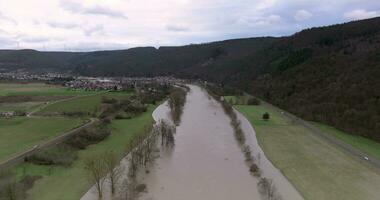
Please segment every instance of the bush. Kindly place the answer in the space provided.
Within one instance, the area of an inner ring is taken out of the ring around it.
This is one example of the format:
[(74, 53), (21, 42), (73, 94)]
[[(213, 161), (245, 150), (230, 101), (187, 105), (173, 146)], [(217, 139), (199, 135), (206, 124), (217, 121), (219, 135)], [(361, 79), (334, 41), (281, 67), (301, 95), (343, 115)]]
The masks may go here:
[(72, 111), (70, 112), (64, 112), (61, 114), (71, 117), (80, 117), (88, 115), (90, 115), (90, 113), (81, 111)]
[(134, 101), (127, 105), (123, 106), (123, 110), (128, 113), (130, 113), (136, 115), (140, 114), (147, 111), (147, 106), (146, 106), (140, 102), (138, 101)]
[(73, 136), (68, 140), (65, 143), (75, 148), (81, 149), (85, 149), (88, 145), (95, 144), (103, 140), (108, 137), (111, 133), (111, 131), (105, 127), (103, 126), (98, 126), (91, 128), (82, 130), (81, 132)]
[(110, 98), (103, 96), (102, 99), (102, 103), (110, 104), (114, 104), (118, 103), (117, 99), (111, 98)]
[(77, 158), (77, 156), (75, 152), (72, 148), (72, 147), (65, 145), (60, 145), (53, 147), (37, 153), (31, 156), (26, 157), (24, 161), (39, 165), (60, 165), (67, 166), (71, 165), (73, 161)]
[(260, 105), (261, 102), (259, 102), (261, 101), (253, 97), (249, 97), (247, 100), (247, 105)]
[(269, 120), (270, 118), (270, 114), (266, 112), (266, 113), (263, 114), (262, 118), (265, 120)]

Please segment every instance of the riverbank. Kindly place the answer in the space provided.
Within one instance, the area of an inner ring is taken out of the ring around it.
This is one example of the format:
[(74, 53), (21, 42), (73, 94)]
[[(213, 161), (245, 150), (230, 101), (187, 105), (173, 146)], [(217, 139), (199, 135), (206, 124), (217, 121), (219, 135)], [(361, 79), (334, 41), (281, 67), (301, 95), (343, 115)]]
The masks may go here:
[[(265, 154), (271, 161), (289, 180), (300, 192), (307, 199), (315, 200), (346, 199), (377, 199), (380, 193), (377, 187), (380, 183), (380, 175), (378, 171), (354, 158), (335, 146), (318, 137), (302, 126), (295, 124), (288, 118), (279, 112), (265, 105), (252, 106), (242, 105), (235, 105), (234, 107), (243, 114), (251, 123), (255, 129), (257, 139)], [(262, 119), (262, 115), (266, 112), (270, 113), (270, 119), (266, 121)]]
[(150, 105), (147, 111), (136, 117), (131, 119), (113, 120), (110, 126), (112, 130), (112, 134), (106, 139), (97, 144), (91, 145), (84, 150), (78, 151), (78, 158), (70, 167), (54, 166), (48, 166), (36, 165), (25, 163), (17, 167), (16, 171), (18, 176), (28, 175), (41, 176), (43, 177), (35, 182), (33, 188), (28, 191), (28, 199), (51, 200), (65, 200), (80, 199), (83, 194), (92, 186), (92, 183), (88, 181), (84, 167), (84, 160), (89, 157), (96, 155), (102, 152), (111, 151), (111, 150), (121, 158), (124, 154), (127, 143), (135, 136), (144, 131), (146, 126), (150, 125), (153, 122), (152, 113), (157, 106)]

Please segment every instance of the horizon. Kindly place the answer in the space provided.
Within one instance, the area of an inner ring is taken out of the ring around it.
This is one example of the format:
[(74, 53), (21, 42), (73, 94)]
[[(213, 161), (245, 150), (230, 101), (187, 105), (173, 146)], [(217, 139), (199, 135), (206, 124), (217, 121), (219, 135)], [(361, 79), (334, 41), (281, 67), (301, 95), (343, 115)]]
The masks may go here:
[(294, 0), (285, 2), (276, 0), (240, 0), (232, 2), (223, 0), (193, 1), (183, 0), (179, 1), (167, 0), (163, 1), (149, 0), (149, 2), (115, 0), (106, 2), (94, 0), (88, 0), (80, 2), (69, 0), (57, 0), (46, 2), (39, 0), (31, 2), (16, 1), (8, 2), (0, 1), (0, 49), (18, 50), (23, 49), (32, 49), (40, 51), (88, 52), (110, 50), (123, 50), (142, 46), (146, 47), (181, 46), (192, 44), (200, 44), (235, 39), (261, 37), (282, 37), (291, 35), (305, 29), (344, 23), (357, 20), (372, 18), (380, 16), (380, 3), (373, 0), (326, 1), (302, 1)]

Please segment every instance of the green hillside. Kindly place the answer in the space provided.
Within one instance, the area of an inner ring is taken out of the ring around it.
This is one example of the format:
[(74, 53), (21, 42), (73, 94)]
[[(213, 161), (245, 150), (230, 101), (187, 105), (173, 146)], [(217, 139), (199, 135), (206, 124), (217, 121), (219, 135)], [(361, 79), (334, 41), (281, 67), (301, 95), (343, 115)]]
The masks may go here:
[(13, 69), (23, 68), (32, 71), (42, 71), (53, 70), (71, 72), (76, 74), (96, 76), (143, 76), (172, 75), (184, 78), (201, 79), (236, 87), (260, 97), (282, 108), (308, 120), (322, 122), (349, 133), (357, 134), (380, 141), (380, 18), (370, 19), (323, 27), (307, 29), (290, 36), (277, 38), (269, 37), (239, 39), (216, 42), (175, 47), (161, 47), (157, 49), (152, 47), (145, 47), (114, 51), (103, 51), (83, 53), (51, 52), (40, 52), (31, 50), (9, 51), (0, 51), (0, 68)]

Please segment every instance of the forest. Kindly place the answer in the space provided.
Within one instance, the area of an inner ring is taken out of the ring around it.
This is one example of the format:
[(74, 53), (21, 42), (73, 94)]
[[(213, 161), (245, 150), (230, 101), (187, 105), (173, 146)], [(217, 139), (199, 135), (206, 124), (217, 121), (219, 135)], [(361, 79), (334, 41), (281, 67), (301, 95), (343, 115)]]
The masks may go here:
[(307, 29), (286, 37), (264, 37), (228, 40), (201, 44), (194, 44), (176, 47), (143, 47), (112, 51), (84, 52), (41, 52), (33, 50), (0, 50), (0, 72), (19, 70), (39, 72), (55, 71), (92, 76), (154, 76), (163, 75), (191, 79), (205, 80), (219, 84), (223, 86), (234, 87), (252, 94), (308, 120), (326, 123), (349, 133), (362, 135), (380, 142), (380, 18), (374, 18), (366, 20), (356, 21), (341, 24)]

